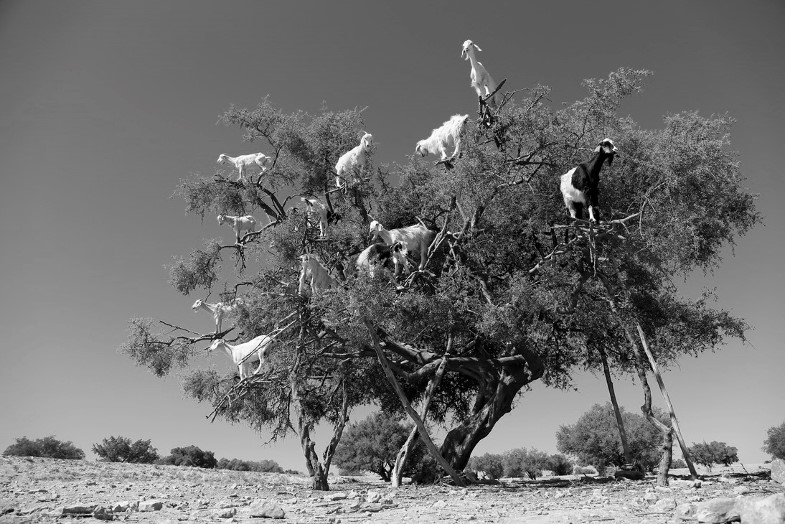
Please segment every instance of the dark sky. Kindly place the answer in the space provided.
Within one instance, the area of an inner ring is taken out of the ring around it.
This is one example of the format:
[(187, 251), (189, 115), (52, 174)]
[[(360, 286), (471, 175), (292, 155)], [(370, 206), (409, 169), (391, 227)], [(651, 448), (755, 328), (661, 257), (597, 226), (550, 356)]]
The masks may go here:
[[(785, 60), (785, 3), (780, 1), (540, 2), (365, 2), (47, 1), (0, 1), (0, 297), (0, 332), (6, 344), (0, 352), (0, 450), (22, 435), (37, 438), (52, 434), (86, 449), (110, 434), (149, 439), (164, 453), (174, 446), (195, 444), (222, 457), (273, 458), (286, 468), (304, 469), (296, 439), (262, 448), (267, 435), (203, 418), (211, 409), (183, 397), (177, 376), (160, 381), (117, 351), (131, 317), (148, 315), (199, 330), (209, 329), (209, 316), (189, 310), (193, 300), (168, 287), (165, 266), (176, 255), (186, 255), (206, 238), (232, 235), (213, 220), (184, 215), (184, 202), (169, 198), (179, 179), (194, 173), (212, 174), (218, 153), (241, 154), (258, 151), (259, 144), (243, 144), (238, 130), (215, 125), (218, 115), (232, 104), (251, 108), (266, 95), (285, 111), (365, 107), (366, 129), (377, 141), (376, 163), (406, 162), (416, 142), (454, 113), (474, 113), (477, 99), (469, 85), (469, 65), (459, 58), (461, 42), (470, 38), (484, 50), (478, 56), (493, 76), (516, 89), (548, 84), (554, 106), (584, 96), (579, 82), (627, 66), (654, 70), (644, 90), (620, 109), (647, 128), (660, 128), (663, 114), (685, 110), (730, 114), (738, 120), (731, 140), (767, 224), (742, 238), (713, 275), (694, 275), (683, 284), (684, 293), (695, 297), (704, 286), (717, 289), (720, 306), (745, 319), (754, 327), (747, 345), (733, 341), (719, 351), (684, 361), (665, 376), (688, 443), (720, 439), (738, 447), (742, 462), (761, 462), (766, 428), (785, 422), (782, 400), (785, 396), (783, 336), (785, 185), (781, 156), (785, 143)], [(608, 396), (601, 376), (576, 376), (579, 392), (559, 392), (535, 383), (476, 451), (484, 454), (524, 446), (555, 452), (555, 431)], [(643, 397), (635, 384), (619, 379), (620, 401), (636, 413)], [(230, 360), (217, 353), (203, 362), (228, 371)]]

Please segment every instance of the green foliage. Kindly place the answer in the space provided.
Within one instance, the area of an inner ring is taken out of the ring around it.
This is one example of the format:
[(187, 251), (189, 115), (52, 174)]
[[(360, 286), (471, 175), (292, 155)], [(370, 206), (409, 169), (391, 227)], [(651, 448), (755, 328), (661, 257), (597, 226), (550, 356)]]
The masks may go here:
[(713, 441), (710, 443), (702, 442), (704, 443), (695, 443), (689, 449), (690, 455), (694, 462), (706, 466), (710, 471), (713, 464), (722, 464), (726, 466), (738, 461), (737, 448), (728, 445), (724, 442)]
[(31, 440), (24, 436), (16, 439), (15, 443), (7, 447), (3, 453), (4, 456), (21, 456), (42, 457), (62, 459), (82, 459), (86, 456), (81, 449), (77, 448), (69, 441), (64, 442), (57, 439), (53, 436), (49, 436), (35, 440)]
[(217, 462), (212, 451), (202, 451), (199, 447), (192, 445), (184, 447), (176, 447), (171, 450), (171, 454), (158, 460), (157, 463), (166, 465), (187, 466), (198, 467), (208, 469), (217, 467)]
[[(619, 431), (612, 404), (607, 403), (603, 406), (596, 404), (587, 412), (582, 415), (574, 425), (561, 425), (556, 435), (557, 449), (562, 452), (576, 456), (582, 464), (591, 464), (601, 471), (610, 466), (622, 466), (625, 462)], [(658, 463), (662, 437), (659, 431), (642, 416), (628, 412), (620, 408), (627, 436), (628, 443), (634, 462), (650, 472)], [(655, 410), (656, 417), (664, 422), (668, 420), (664, 414)]]
[(763, 451), (773, 456), (774, 458), (785, 459), (785, 422), (778, 426), (772, 427), (767, 430), (767, 438), (764, 443)]
[(117, 437), (111, 436), (104, 439), (101, 443), (93, 444), (92, 451), (102, 459), (109, 462), (150, 463), (154, 463), (160, 458), (156, 449), (151, 444), (151, 440), (144, 440), (140, 439), (134, 442), (129, 438), (119, 436)]
[(284, 473), (284, 470), (274, 460), (251, 461), (247, 461), (239, 459), (232, 459), (222, 458), (217, 461), (216, 468), (237, 471), (250, 471), (259, 472), (280, 473)]
[[(398, 417), (389, 415), (382, 412), (378, 412), (363, 420), (352, 424), (347, 428), (336, 450), (334, 462), (347, 474), (363, 471), (369, 471), (379, 475), (385, 481), (390, 481), (397, 454), (405, 442), (413, 426), (401, 424)], [(421, 462), (425, 451), (422, 442), (418, 439), (408, 459), (404, 472), (404, 476), (411, 476), (414, 467)]]

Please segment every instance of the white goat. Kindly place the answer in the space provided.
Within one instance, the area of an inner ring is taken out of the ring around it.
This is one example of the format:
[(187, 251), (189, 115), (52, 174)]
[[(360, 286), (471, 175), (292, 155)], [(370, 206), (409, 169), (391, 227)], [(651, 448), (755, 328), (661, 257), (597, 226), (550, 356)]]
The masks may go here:
[(240, 244), (241, 233), (246, 232), (250, 233), (255, 232), (257, 223), (255, 218), (251, 215), (242, 216), (242, 217), (221, 214), (217, 216), (218, 225), (223, 225), (225, 223), (230, 222), (233, 230), (236, 236), (236, 243)]
[(299, 294), (304, 295), (307, 280), (310, 278), (310, 286), (312, 294), (317, 294), (325, 289), (336, 288), (340, 286), (336, 279), (329, 275), (328, 269), (321, 263), (315, 254), (307, 253), (300, 256), (301, 264), (301, 271), (299, 281)]
[(315, 198), (301, 197), (302, 202), (306, 205), (306, 213), (309, 215), (314, 215), (318, 216), (319, 221), (320, 237), (326, 238), (326, 230), (329, 214), (329, 210), (327, 206)]
[[(221, 348), (229, 355), (232, 360), (238, 367), (241, 380), (257, 374), (261, 370), (264, 360), (268, 353), (273, 339), (266, 335), (261, 335), (247, 342), (235, 345), (229, 344), (222, 339), (215, 340), (208, 349), (211, 351)], [(251, 373), (251, 363), (259, 361), (258, 367)]]
[(241, 155), (236, 157), (232, 157), (225, 154), (220, 154), (216, 163), (223, 164), (229, 163), (237, 169), (239, 173), (237, 181), (245, 181), (245, 173), (246, 169), (255, 165), (259, 168), (261, 174), (267, 170), (266, 165), (270, 162), (271, 158), (261, 153), (252, 153), (254, 154)]
[[(497, 87), (496, 83), (482, 64), (475, 58), (475, 51), (482, 51), (479, 47), (470, 40), (467, 40), (463, 43), (461, 55), (465, 60), (469, 60), (471, 64), (471, 72), (470, 74), (471, 84), (480, 98), (484, 98), (492, 93)], [(490, 106), (495, 107), (501, 104), (503, 98), (501, 94), (497, 92), (488, 102)]]
[(214, 304), (206, 303), (201, 299), (197, 299), (193, 305), (192, 308), (195, 312), (202, 309), (212, 314), (215, 321), (216, 327), (215, 332), (218, 333), (221, 331), (222, 323), (223, 319), (237, 311), (239, 305), (243, 304), (242, 298), (238, 298), (228, 304), (220, 302)]
[(395, 242), (392, 246), (388, 246), (383, 242), (379, 242), (371, 245), (361, 252), (356, 261), (355, 266), (358, 271), (366, 271), (372, 279), (377, 266), (384, 266), (392, 260), (395, 274), (398, 275), (403, 271), (408, 273), (409, 269), (409, 265), (406, 256), (406, 251), (403, 247), (400, 242)]
[(373, 142), (373, 138), (371, 134), (365, 133), (361, 139), (360, 144), (342, 155), (336, 164), (335, 169), (337, 174), (336, 179), (336, 186), (345, 190), (347, 187), (347, 179), (348, 175), (352, 174), (352, 184), (359, 182), (358, 172), (367, 167), (371, 148)]
[(381, 239), (390, 247), (398, 241), (407, 252), (419, 253), (420, 259), (419, 270), (423, 269), (428, 257), (428, 251), (429, 247), (438, 233), (428, 229), (422, 225), (418, 224), (397, 229), (387, 230), (377, 221), (373, 220), (370, 225), (370, 234)]
[[(429, 154), (440, 154), (440, 161), (451, 161), (461, 154), (461, 140), (465, 125), (468, 118), (468, 115), (455, 115), (445, 122), (438, 128), (434, 129), (429, 137), (417, 142), (415, 152), (423, 157)], [(447, 148), (454, 148), (452, 155), (448, 157), (447, 152)]]

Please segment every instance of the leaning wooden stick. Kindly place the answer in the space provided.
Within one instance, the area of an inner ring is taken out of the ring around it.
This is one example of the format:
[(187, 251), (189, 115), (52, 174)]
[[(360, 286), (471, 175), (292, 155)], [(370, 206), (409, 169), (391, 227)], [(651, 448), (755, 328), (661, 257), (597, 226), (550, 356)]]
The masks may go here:
[(431, 439), (422, 420), (409, 402), (404, 391), (395, 377), (383, 352), (374, 325), (365, 317), (363, 321), (367, 328), (372, 339), (374, 348), (381, 366), (388, 380), (395, 390), (404, 408), (414, 422), (425, 445), (431, 455), (437, 462), (452, 478), (456, 485), (461, 486), (465, 485), (465, 481), (443, 457)]

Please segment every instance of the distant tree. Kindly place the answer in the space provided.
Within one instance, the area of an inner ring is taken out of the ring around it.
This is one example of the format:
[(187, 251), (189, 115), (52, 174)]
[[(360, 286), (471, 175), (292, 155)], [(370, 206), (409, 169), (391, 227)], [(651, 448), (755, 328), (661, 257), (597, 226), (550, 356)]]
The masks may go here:
[(256, 462), (252, 461), (247, 461), (239, 459), (232, 459), (222, 458), (217, 461), (216, 469), (224, 469), (236, 471), (247, 471), (271, 473), (282, 473), (285, 471), (278, 464), (278, 463), (272, 460), (264, 460)]
[(160, 458), (155, 447), (153, 447), (150, 440), (144, 440), (140, 439), (132, 443), (130, 438), (119, 436), (111, 436), (104, 439), (101, 443), (93, 444), (92, 450), (97, 455), (104, 460), (111, 462), (144, 463), (153, 463)]
[(675, 469), (679, 469), (686, 468), (687, 466), (686, 462), (682, 459), (674, 459), (671, 464), (671, 468)]
[(491, 479), (496, 479), (501, 478), (504, 474), (504, 464), (505, 460), (503, 455), (487, 453), (483, 455), (471, 458), (466, 469), (479, 473), (482, 472)]
[(737, 448), (728, 445), (724, 442), (713, 441), (709, 443), (704, 442), (702, 443), (697, 443), (690, 447), (690, 453), (696, 463), (704, 465), (710, 469), (713, 464), (721, 464), (727, 466), (738, 461)]
[[(582, 463), (594, 465), (601, 474), (607, 466), (621, 466), (626, 462), (619, 435), (617, 423), (613, 408), (609, 402), (603, 406), (596, 404), (573, 425), (561, 425), (557, 433), (557, 449), (563, 453), (575, 455)], [(648, 423), (646, 419), (640, 415), (629, 413), (622, 408), (620, 409), (626, 430), (633, 461), (649, 471), (657, 464), (661, 437), (657, 429)], [(660, 420), (668, 420), (662, 413), (657, 413)]]
[(184, 466), (190, 466), (210, 469), (216, 467), (217, 462), (212, 451), (204, 451), (193, 445), (185, 447), (177, 447), (172, 449), (170, 455), (159, 460), (158, 463), (171, 465)]
[(535, 449), (520, 448), (507, 451), (503, 455), (503, 476), (516, 478), (527, 477), (533, 480), (542, 475), (542, 470), (547, 469), (549, 457), (546, 453)]
[(53, 436), (49, 436), (32, 441), (24, 437), (17, 438), (15, 443), (7, 447), (3, 454), (5, 456), (27, 456), (77, 460), (85, 458), (85, 454), (81, 449), (77, 448), (69, 441), (65, 442), (58, 440)]
[(778, 426), (772, 427), (767, 430), (768, 437), (764, 442), (763, 450), (776, 458), (785, 459), (785, 422)]
[(566, 475), (571, 473), (573, 468), (573, 463), (565, 456), (561, 454), (553, 454), (548, 457), (545, 468), (551, 471), (556, 475)]
[[(363, 420), (349, 425), (335, 453), (334, 461), (346, 474), (361, 471), (369, 471), (379, 475), (384, 481), (388, 482), (393, 469), (398, 451), (406, 440), (411, 429), (411, 425), (400, 424), (398, 417), (381, 412), (377, 412)], [(424, 447), (418, 442), (414, 449), (411, 459), (407, 461), (408, 467), (404, 474), (408, 476), (412, 470), (412, 466), (421, 460), (424, 453)]]

